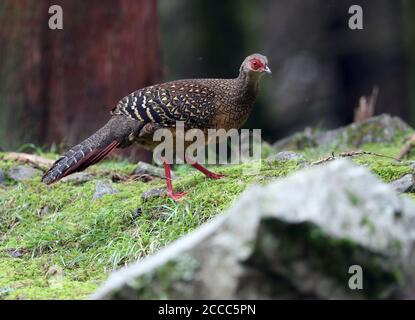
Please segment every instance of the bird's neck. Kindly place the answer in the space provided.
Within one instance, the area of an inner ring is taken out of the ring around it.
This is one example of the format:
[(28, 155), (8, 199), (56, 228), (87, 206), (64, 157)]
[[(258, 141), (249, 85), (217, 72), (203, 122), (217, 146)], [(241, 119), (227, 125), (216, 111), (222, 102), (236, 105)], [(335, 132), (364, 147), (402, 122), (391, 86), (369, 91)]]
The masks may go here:
[(260, 74), (256, 73), (248, 73), (241, 70), (238, 77), (235, 79), (237, 83), (237, 88), (238, 92), (237, 96), (242, 99), (242, 101), (252, 102), (253, 103), (256, 97), (258, 89), (258, 85), (260, 76)]

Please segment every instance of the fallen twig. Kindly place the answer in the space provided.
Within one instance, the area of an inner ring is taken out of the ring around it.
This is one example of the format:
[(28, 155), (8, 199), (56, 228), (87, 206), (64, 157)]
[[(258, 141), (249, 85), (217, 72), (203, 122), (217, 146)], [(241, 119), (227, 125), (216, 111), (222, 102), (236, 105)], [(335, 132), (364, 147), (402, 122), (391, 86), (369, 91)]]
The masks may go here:
[(335, 158), (334, 151), (331, 156), (327, 157), (317, 161), (313, 162), (312, 165), (317, 165), (327, 162), (334, 160), (335, 160)]
[(23, 153), (12, 152), (7, 154), (3, 157), (6, 160), (24, 162), (22, 163), (27, 163), (39, 169), (44, 170), (48, 169), (54, 162), (54, 160), (49, 159), (39, 156), (31, 154)]
[(359, 151), (351, 151), (341, 152), (336, 157), (333, 151), (332, 155), (323, 159), (313, 162), (312, 165), (317, 165), (334, 160), (337, 158), (341, 158), (357, 156), (364, 155), (369, 155), (386, 158), (391, 159), (396, 161), (400, 161), (400, 159), (385, 155), (367, 151), (357, 150)]

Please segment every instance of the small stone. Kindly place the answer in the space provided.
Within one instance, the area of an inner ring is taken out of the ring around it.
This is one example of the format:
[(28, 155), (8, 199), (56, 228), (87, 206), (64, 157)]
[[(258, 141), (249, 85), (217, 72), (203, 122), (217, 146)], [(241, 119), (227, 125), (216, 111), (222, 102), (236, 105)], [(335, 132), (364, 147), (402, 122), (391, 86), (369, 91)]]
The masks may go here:
[(46, 207), (43, 207), (41, 211), (42, 215), (47, 215), (48, 214), (50, 209), (49, 210), (49, 206), (44, 206)]
[[(163, 168), (160, 168), (145, 162), (141, 161), (137, 163), (137, 166), (134, 173), (137, 176), (146, 176), (144, 175), (154, 176), (162, 178), (165, 178), (165, 173)], [(173, 171), (171, 173), (171, 178), (175, 180), (176, 177)]]
[(19, 250), (15, 249), (5, 249), (5, 252), (13, 258), (19, 258), (23, 255)]
[(48, 214), (50, 209), (49, 206), (45, 206), (37, 210), (37, 215), (40, 217), (44, 216)]
[(413, 190), (415, 182), (414, 175), (410, 174), (407, 174), (401, 178), (390, 183), (390, 185), (396, 192), (401, 193), (409, 192)]
[(8, 172), (8, 176), (12, 179), (16, 181), (21, 181), (28, 180), (36, 176), (41, 174), (41, 171), (30, 166), (24, 165), (23, 165), (15, 167)]
[(142, 200), (145, 201), (146, 201), (152, 198), (161, 197), (165, 196), (167, 192), (166, 189), (160, 188), (155, 188), (157, 189), (152, 189), (148, 191), (144, 192), (143, 192), (142, 196)]
[(85, 183), (85, 182), (89, 181), (94, 178), (93, 177), (91, 174), (84, 172), (79, 172), (72, 174), (61, 179), (63, 180), (60, 181), (65, 182), (69, 182), (76, 185)]
[(132, 217), (132, 221), (136, 220), (138, 218), (142, 215), (142, 208), (138, 207), (140, 208), (138, 208), (133, 212)]
[(118, 191), (112, 187), (112, 183), (105, 181), (99, 181), (96, 183), (95, 192), (93, 196), (93, 200), (95, 200), (101, 198), (106, 195), (110, 194), (114, 194), (118, 193)]

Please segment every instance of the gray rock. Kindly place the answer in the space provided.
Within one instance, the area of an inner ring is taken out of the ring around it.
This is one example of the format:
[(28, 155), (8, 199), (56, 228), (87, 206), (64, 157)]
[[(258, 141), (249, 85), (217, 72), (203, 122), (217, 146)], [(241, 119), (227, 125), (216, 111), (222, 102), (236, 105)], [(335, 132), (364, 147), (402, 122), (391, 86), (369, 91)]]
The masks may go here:
[(305, 162), (306, 160), (306, 158), (301, 154), (290, 151), (283, 151), (269, 156), (267, 159), (267, 161), (282, 161), (280, 162), (288, 161), (292, 161), (294, 160), (298, 162)]
[(415, 185), (415, 180), (414, 175), (410, 174), (407, 174), (401, 178), (390, 183), (391, 187), (397, 192), (402, 193), (409, 192), (413, 190)]
[(317, 144), (320, 145), (331, 143), (335, 143), (339, 145), (345, 145), (357, 147), (367, 143), (389, 143), (393, 141), (399, 133), (406, 133), (414, 130), (402, 120), (398, 117), (393, 117), (386, 114), (370, 118), (365, 121), (351, 124), (351, 125), (334, 130), (325, 132), (321, 134), (317, 137)]
[(21, 258), (23, 256), (22, 252), (21, 252), (17, 249), (5, 249), (5, 252), (10, 256), (13, 258)]
[(15, 181), (21, 181), (28, 180), (38, 175), (41, 175), (41, 171), (30, 166), (25, 165), (21, 165), (16, 167), (9, 170), (8, 175), (9, 177)]
[(142, 208), (139, 207), (138, 209), (137, 207), (136, 211), (135, 209), (132, 215), (132, 219), (131, 220), (133, 221), (140, 217), (142, 214)]
[(142, 193), (142, 197), (143, 201), (146, 201), (152, 198), (160, 197), (164, 197), (166, 195), (167, 191), (165, 188), (155, 188)]
[(310, 147), (321, 147), (328, 150), (332, 150), (336, 148), (359, 147), (366, 143), (389, 143), (393, 141), (398, 134), (407, 133), (414, 130), (398, 117), (394, 117), (384, 114), (370, 118), (365, 121), (358, 123), (354, 123), (350, 125), (333, 130), (327, 131), (320, 131), (308, 129), (301, 133), (297, 133), (274, 143), (273, 147), (278, 151), (290, 149), (291, 150), (301, 150)]
[(75, 173), (74, 173), (61, 179), (62, 182), (75, 184), (76, 185), (82, 184), (93, 179), (93, 177), (91, 174), (84, 172), (77, 172)]
[(112, 183), (107, 181), (98, 181), (96, 184), (95, 188), (95, 192), (93, 196), (94, 201), (95, 200), (101, 198), (106, 195), (111, 194), (115, 194), (119, 192), (117, 190), (113, 188)]
[(5, 185), (7, 181), (5, 173), (4, 174), (3, 170), (0, 169), (0, 185)]
[[(134, 174), (138, 176), (148, 175), (150, 176), (154, 176), (162, 178), (165, 178), (165, 175), (164, 168), (157, 167), (148, 163), (140, 161), (139, 161), (135, 170)], [(176, 176), (172, 170), (171, 174), (171, 178), (175, 180)]]
[[(342, 159), (318, 166), (310, 167), (267, 186), (253, 186), (244, 193), (234, 207), (192, 233), (166, 247), (156, 254), (112, 274), (109, 279), (92, 297), (98, 299), (239, 299), (320, 298), (324, 299), (357, 298), (414, 298), (415, 254), (415, 205), (410, 199), (398, 194), (388, 185), (381, 182), (365, 168), (356, 165), (348, 160)], [(357, 265), (363, 269), (363, 290), (350, 290), (349, 284), (353, 275), (349, 273), (350, 268)]]
[(50, 207), (46, 205), (47, 206), (45, 206), (38, 210), (37, 214), (40, 218), (41, 217), (48, 215), (50, 211)]

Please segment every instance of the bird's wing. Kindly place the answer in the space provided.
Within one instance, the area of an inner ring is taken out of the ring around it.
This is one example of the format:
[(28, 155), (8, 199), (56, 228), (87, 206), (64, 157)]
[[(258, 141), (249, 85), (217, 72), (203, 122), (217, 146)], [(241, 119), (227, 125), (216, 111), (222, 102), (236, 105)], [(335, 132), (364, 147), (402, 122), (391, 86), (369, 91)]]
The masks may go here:
[(111, 113), (115, 114), (124, 115), (139, 121), (145, 124), (149, 123), (153, 124), (157, 127), (174, 127), (177, 121), (183, 121), (186, 128), (199, 128), (203, 129), (209, 127), (211, 121), (214, 115), (215, 107), (214, 103), (215, 97), (215, 93), (211, 90), (202, 82), (180, 80), (152, 86), (141, 89), (132, 93), (121, 100)]

